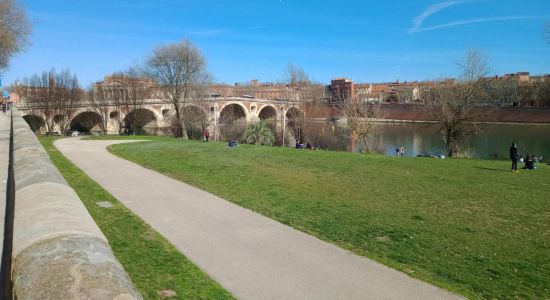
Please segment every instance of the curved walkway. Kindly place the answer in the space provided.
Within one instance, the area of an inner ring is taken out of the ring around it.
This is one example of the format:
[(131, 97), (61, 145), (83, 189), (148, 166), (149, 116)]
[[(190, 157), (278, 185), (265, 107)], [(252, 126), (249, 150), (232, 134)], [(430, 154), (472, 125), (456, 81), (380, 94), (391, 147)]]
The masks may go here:
[(409, 277), (402, 273), (301, 232), (196, 188), (112, 155), (105, 148), (109, 145), (128, 141), (87, 141), (71, 138), (56, 141), (55, 146), (74, 163), (136, 214), (165, 237), (191, 260), (236, 297), (242, 299), (461, 299), (456, 295)]

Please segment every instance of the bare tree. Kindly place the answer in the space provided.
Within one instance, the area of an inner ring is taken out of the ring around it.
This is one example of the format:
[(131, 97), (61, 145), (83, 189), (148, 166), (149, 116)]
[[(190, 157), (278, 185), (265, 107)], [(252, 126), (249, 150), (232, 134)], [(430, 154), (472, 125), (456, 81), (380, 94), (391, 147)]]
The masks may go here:
[(487, 105), (489, 93), (487, 92), (486, 77), (488, 73), (487, 60), (485, 56), (478, 51), (474, 50), (467, 53), (466, 57), (463, 63), (458, 64), (462, 72), (461, 79), (454, 82), (448, 80), (437, 83), (427, 92), (426, 107), (435, 121), (437, 121), (443, 133), (444, 142), (447, 149), (447, 155), (451, 157), (459, 154), (461, 147), (471, 136), (479, 133), (482, 129), (480, 125), (480, 121), (490, 121), (492, 117), (493, 113), (492, 107)]
[(316, 125), (312, 123), (318, 122), (323, 114), (321, 113), (325, 106), (325, 101), (327, 97), (325, 86), (311, 81), (309, 76), (302, 67), (292, 64), (288, 64), (284, 71), (284, 78), (283, 80), (286, 85), (286, 91), (284, 94), (284, 99), (289, 102), (290, 106), (295, 109), (289, 109), (286, 116), (288, 119), (288, 124), (295, 138), (299, 141), (312, 141), (317, 138), (310, 129)]
[(514, 80), (506, 80), (499, 79), (495, 80), (483, 80), (484, 87), (487, 92), (487, 96), (488, 104), (492, 106), (512, 106), (519, 102), (520, 92), (520, 86), (518, 82)]
[(523, 105), (535, 107), (546, 107), (550, 106), (550, 80), (546, 79), (543, 77), (543, 79), (531, 82), (529, 84), (521, 85), (519, 88), (519, 97)]
[(101, 117), (101, 121), (99, 126), (103, 134), (107, 134), (108, 130), (108, 126), (111, 114), (112, 106), (105, 87), (101, 86), (95, 86), (89, 90), (87, 95), (88, 105)]
[(188, 138), (199, 139), (203, 137), (204, 133), (209, 127), (213, 120), (213, 111), (211, 111), (211, 105), (212, 103), (198, 99), (189, 102), (182, 110), (182, 117), (187, 133)]
[(0, 70), (7, 68), (11, 57), (15, 54), (21, 51), (23, 47), (27, 44), (27, 39), (31, 31), (31, 27), (26, 14), (22, 8), (17, 4), (15, 0), (2, 0), (0, 3)]
[(144, 70), (147, 77), (154, 81), (157, 86), (164, 101), (170, 103), (173, 107), (175, 112), (174, 116), (175, 130), (174, 134), (178, 137), (187, 138), (187, 134), (184, 120), (183, 109), (190, 101), (199, 99), (204, 95), (205, 87), (209, 83), (210, 79), (207, 69), (206, 60), (198, 48), (197, 48), (188, 40), (178, 43), (170, 44), (158, 47), (154, 50), (152, 55), (146, 60)]
[(374, 145), (371, 145), (370, 140), (374, 135), (380, 132), (381, 128), (380, 118), (381, 120), (383, 118), (383, 114), (379, 104), (369, 104), (354, 100), (348, 100), (343, 104), (344, 112), (351, 135), (352, 140), (352, 144), (358, 140), (366, 147), (362, 152), (371, 152)]
[(141, 111), (145, 103), (146, 99), (150, 97), (153, 91), (153, 83), (148, 79), (140, 76), (138, 72), (132, 69), (122, 72), (118, 72), (110, 76), (106, 77), (105, 81), (96, 83), (94, 86), (90, 100), (90, 104), (96, 113), (100, 115), (102, 119), (101, 125), (102, 131), (107, 132), (107, 128), (111, 119), (116, 123), (119, 133), (121, 133), (126, 129), (135, 134), (139, 127), (143, 125), (144, 120), (142, 120), (143, 115)]
[(295, 128), (298, 134), (296, 137), (302, 141), (313, 141), (317, 139), (317, 137), (312, 129), (319, 126), (319, 124), (323, 122), (325, 117), (326, 102), (327, 95), (325, 87), (322, 84), (310, 83), (309, 85), (303, 86), (298, 90), (299, 96), (299, 100), (295, 104), (301, 113), (289, 116), (293, 119)]
[(136, 134), (137, 128), (144, 125), (148, 122), (143, 117), (142, 109), (146, 99), (149, 98), (152, 90), (152, 83), (145, 78), (140, 77), (136, 71), (131, 69), (118, 77), (119, 90), (118, 97), (114, 100), (121, 109), (126, 112), (125, 123), (130, 129), (133, 134)]
[(71, 120), (78, 104), (82, 100), (83, 93), (79, 86), (76, 74), (72, 74), (67, 70), (57, 73), (53, 69), (48, 72), (44, 72), (40, 75), (35, 75), (32, 77), (23, 79), (20, 84), (15, 85), (15, 90), (21, 95), (25, 107), (28, 112), (44, 117), (45, 126), (46, 132), (54, 132), (57, 126), (61, 134), (67, 133)]
[(302, 67), (289, 63), (286, 68), (284, 72), (284, 82), (293, 88), (297, 88), (301, 86), (306, 86), (310, 84), (311, 82), (309, 76), (304, 70)]

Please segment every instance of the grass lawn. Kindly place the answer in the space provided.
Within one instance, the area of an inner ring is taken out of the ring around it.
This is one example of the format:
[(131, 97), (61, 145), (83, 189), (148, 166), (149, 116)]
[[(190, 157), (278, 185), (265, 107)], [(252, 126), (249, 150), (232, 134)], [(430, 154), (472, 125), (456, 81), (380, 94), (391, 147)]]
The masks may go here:
[(224, 143), (204, 143), (156, 137), (154, 142), (115, 145), (110, 149), (115, 154), (196, 186), (293, 227), (376, 260), (424, 280), (471, 298), (518, 298), (535, 299), (550, 298), (550, 166), (541, 164), (536, 171), (522, 171), (518, 174), (509, 173), (510, 162), (466, 159), (401, 158), (326, 151), (311, 151), (242, 145), (235, 149), (228, 149)]
[[(71, 186), (75, 190), (106, 237), (115, 255), (121, 263), (145, 299), (161, 299), (159, 292), (165, 290), (174, 290), (178, 296), (170, 299), (234, 299), (231, 295), (183, 256), (180, 252), (159, 234), (130, 211), (73, 164), (52, 145), (56, 138), (40, 137), (39, 140), (48, 152), (51, 159)], [(109, 201), (115, 206), (109, 209), (101, 208), (95, 203), (99, 201)]]

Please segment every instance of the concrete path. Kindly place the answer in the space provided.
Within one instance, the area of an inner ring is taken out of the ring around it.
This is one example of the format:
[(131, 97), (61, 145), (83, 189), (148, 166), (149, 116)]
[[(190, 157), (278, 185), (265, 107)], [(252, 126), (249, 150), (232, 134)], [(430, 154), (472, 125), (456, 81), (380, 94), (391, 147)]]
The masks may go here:
[(84, 141), (73, 138), (57, 140), (55, 146), (72, 161), (131, 210), (165, 237), (190, 259), (236, 297), (243, 299), (460, 299), (456, 295), (411, 278), (402, 273), (296, 230), (198, 189), (112, 155), (105, 148), (120, 141)]

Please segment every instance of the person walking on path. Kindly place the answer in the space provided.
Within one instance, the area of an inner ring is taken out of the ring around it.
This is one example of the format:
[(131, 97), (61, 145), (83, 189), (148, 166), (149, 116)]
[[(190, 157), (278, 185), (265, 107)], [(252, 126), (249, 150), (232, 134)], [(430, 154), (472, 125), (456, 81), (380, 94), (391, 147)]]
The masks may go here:
[(518, 157), (518, 149), (516, 144), (514, 143), (513, 142), (510, 148), (510, 158), (512, 161), (512, 166), (511, 168), (512, 172), (517, 172), (517, 167)]
[(205, 130), (204, 133), (204, 137), (206, 142), (210, 141), (209, 140), (209, 137), (210, 135), (208, 130)]
[(404, 157), (405, 151), (405, 149), (402, 145), (399, 150), (399, 156)]

